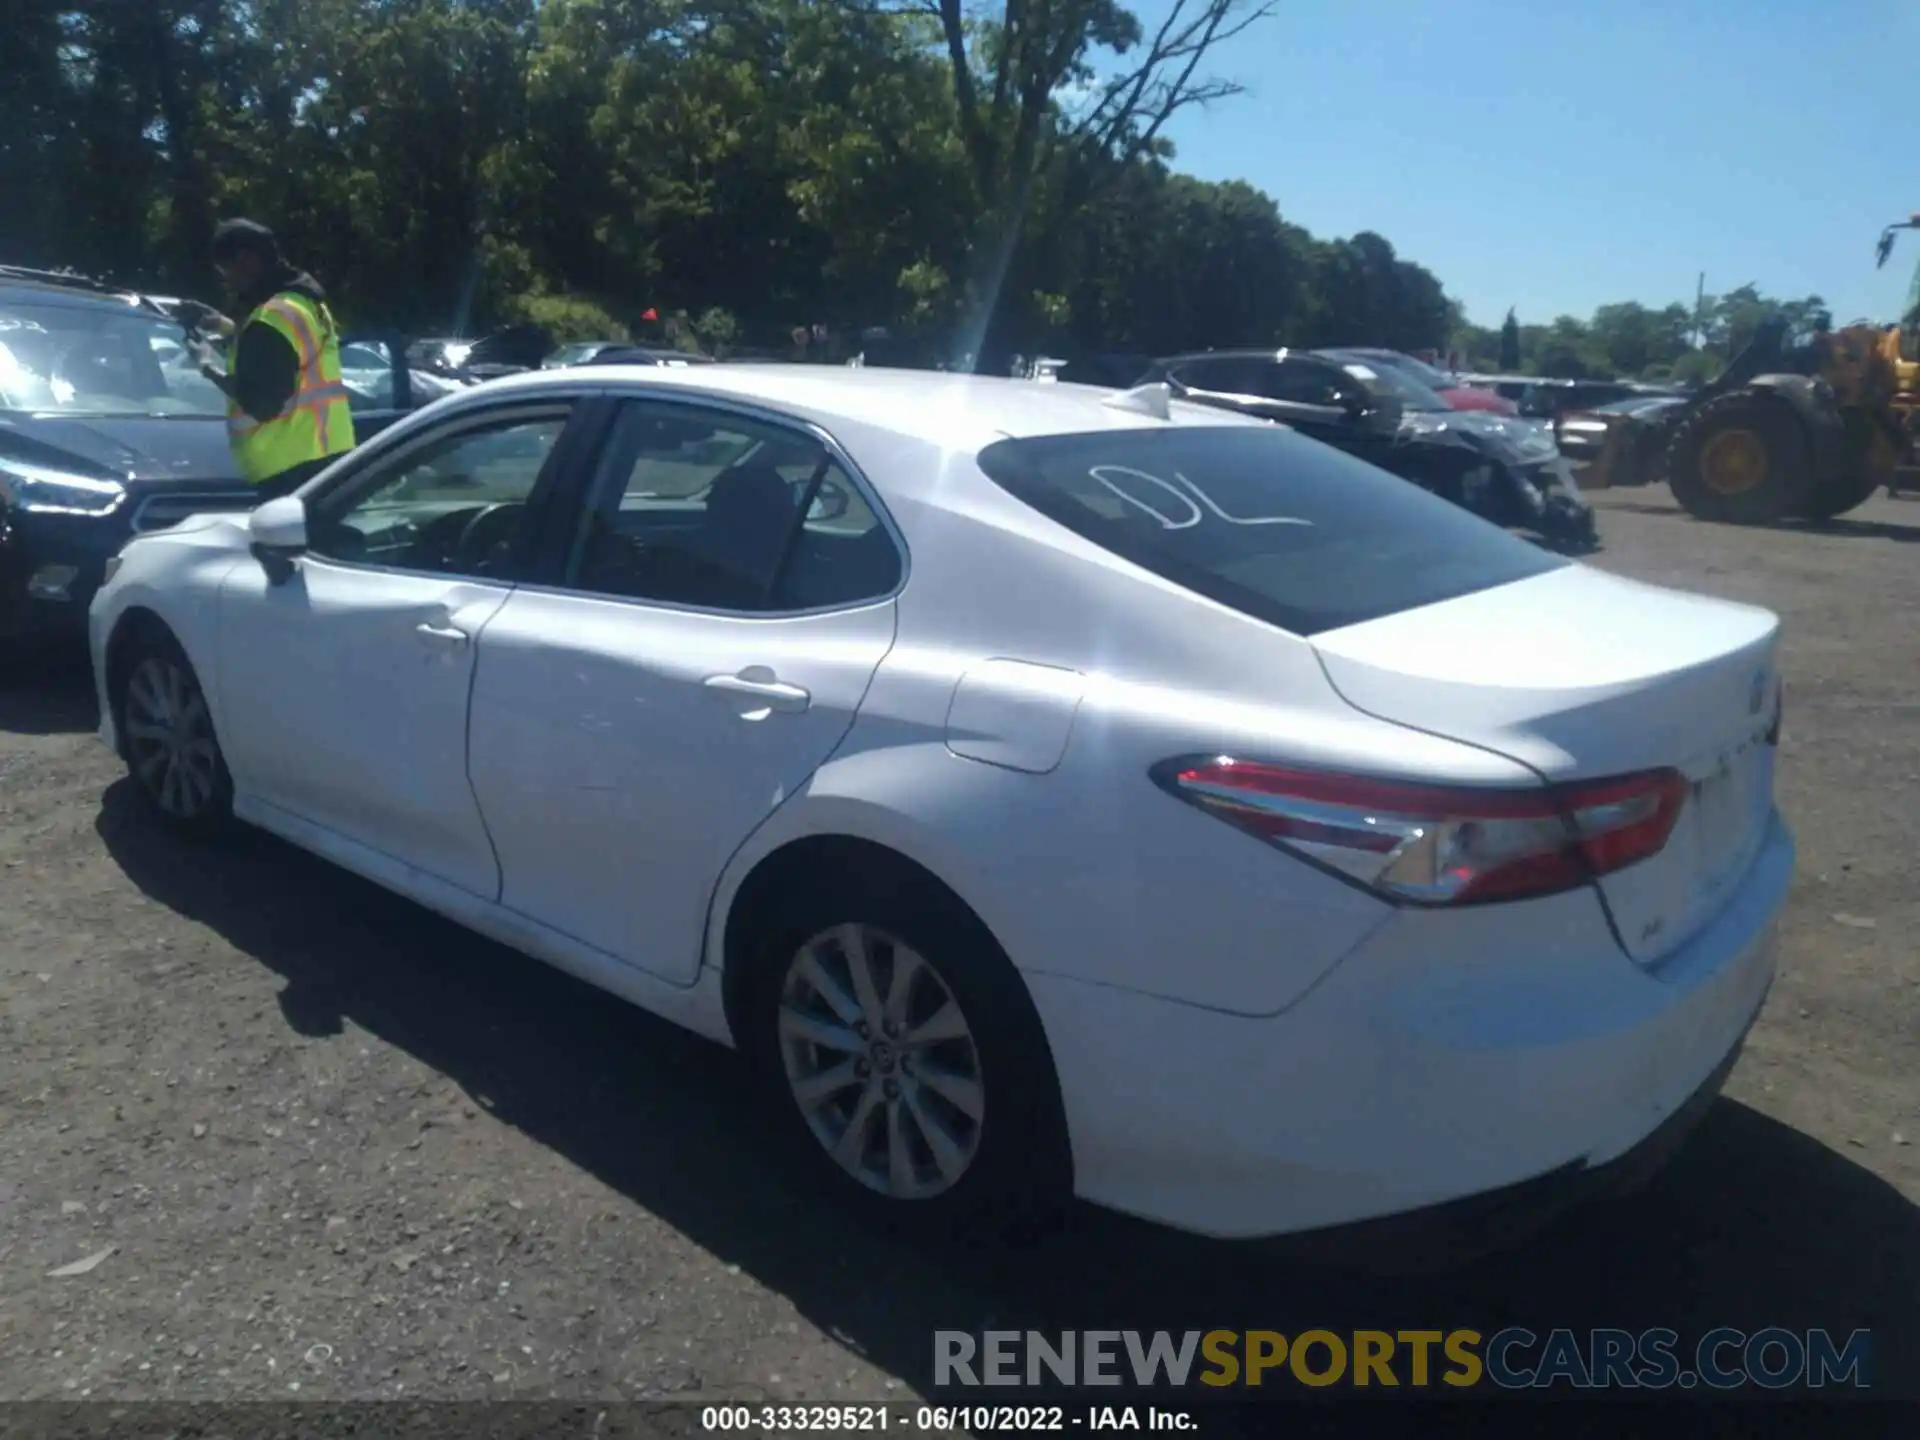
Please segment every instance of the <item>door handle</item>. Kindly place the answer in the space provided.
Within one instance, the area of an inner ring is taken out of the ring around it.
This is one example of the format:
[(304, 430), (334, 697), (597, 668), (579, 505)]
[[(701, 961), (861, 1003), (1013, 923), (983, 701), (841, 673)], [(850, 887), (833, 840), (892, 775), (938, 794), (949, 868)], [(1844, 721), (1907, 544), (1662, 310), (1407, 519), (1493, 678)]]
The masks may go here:
[(803, 712), (810, 706), (810, 693), (805, 689), (773, 680), (760, 680), (736, 674), (722, 674), (707, 677), (702, 684), (710, 691), (753, 698), (771, 709), (789, 712)]
[(467, 644), (471, 637), (468, 633), (455, 627), (421, 623), (415, 627), (416, 633), (427, 641), (451, 647)]

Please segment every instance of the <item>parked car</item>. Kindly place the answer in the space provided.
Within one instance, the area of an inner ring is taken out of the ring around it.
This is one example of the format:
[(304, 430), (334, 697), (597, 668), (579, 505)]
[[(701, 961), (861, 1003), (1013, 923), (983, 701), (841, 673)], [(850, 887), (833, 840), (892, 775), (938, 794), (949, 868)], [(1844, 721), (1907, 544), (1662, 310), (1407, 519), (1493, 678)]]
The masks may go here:
[(1334, 352), (1245, 350), (1208, 352), (1159, 360), (1142, 379), (1147, 383), (1166, 382), (1180, 398), (1285, 424), (1425, 488), (1497, 524), (1530, 531), (1552, 544), (1575, 550), (1591, 549), (1597, 542), (1595, 519), (1547, 431), (1527, 422), (1479, 412), (1456, 412), (1431, 391), (1390, 367), (1374, 367)]
[(1684, 396), (1638, 395), (1589, 408), (1565, 412), (1554, 423), (1556, 443), (1568, 460), (1585, 465), (1599, 460), (1611, 432), (1630, 433), (1636, 450), (1643, 446), (1649, 465), (1629, 465), (1627, 473), (1653, 473), (1662, 464), (1666, 443), (1671, 437), (1670, 423), (1687, 404)]
[(1520, 416), (1552, 423), (1568, 413), (1637, 397), (1668, 396), (1678, 393), (1672, 389), (1625, 381), (1595, 381), (1532, 377), (1475, 375), (1466, 378), (1471, 386), (1493, 392), (1514, 401)]
[(714, 363), (709, 356), (670, 348), (635, 345), (627, 342), (597, 341), (572, 343), (560, 347), (542, 361), (540, 369), (555, 369), (584, 364), (623, 364), (669, 366)]
[(823, 1178), (902, 1223), (940, 1228), (1085, 1199), (1213, 1236), (1268, 1236), (1381, 1217), (1487, 1196), (1511, 1216), (1614, 1181), (1663, 1155), (1717, 1091), (1766, 995), (1795, 850), (1773, 804), (1779, 620), (1766, 610), (1637, 584), (1557, 557), (1330, 446), (1150, 387), (1131, 392), (871, 367), (727, 366), (538, 373), (477, 387), (402, 421), (290, 497), (134, 540), (91, 609), (103, 731), (156, 819), (190, 837), (255, 824), (746, 1055), (774, 1119)]
[[(171, 525), (197, 511), (244, 509), (254, 496), (233, 465), (226, 434), (226, 398), (192, 363), (182, 322), (141, 295), (74, 276), (0, 270), (0, 641), (84, 639), (86, 610), (109, 559), (130, 536)], [(394, 409), (355, 404), (356, 430), (367, 436), (398, 416)]]
[(450, 374), (420, 369), (409, 369), (409, 392), (403, 406), (396, 406), (394, 393), (395, 375), (392, 352), (397, 347), (376, 339), (362, 339), (343, 344), (341, 348), (342, 378), (350, 393), (356, 414), (364, 410), (382, 411), (399, 408), (417, 408), (465, 388), (473, 382)]
[(407, 362), (413, 367), (476, 382), (537, 368), (555, 348), (549, 333), (541, 326), (521, 324), (498, 329), (476, 339), (432, 338), (415, 340), (406, 349)]
[(1670, 391), (1650, 389), (1634, 382), (1618, 381), (1567, 381), (1548, 384), (1544, 382), (1522, 403), (1522, 413), (1553, 421), (1569, 413), (1623, 400), (1671, 395)]
[(1520, 413), (1515, 402), (1496, 392), (1466, 384), (1459, 378), (1415, 357), (1393, 350), (1365, 347), (1330, 347), (1320, 353), (1347, 361), (1356, 361), (1403, 374), (1440, 397), (1450, 409), (1466, 411), (1482, 411), (1505, 416), (1514, 416)]
[(716, 363), (713, 357), (700, 353), (684, 351), (676, 349), (627, 345), (602, 350), (590, 358), (575, 363), (598, 365), (633, 365), (675, 368)]
[(592, 360), (603, 351), (630, 348), (626, 342), (616, 341), (595, 341), (563, 344), (542, 359), (539, 369), (555, 369)]

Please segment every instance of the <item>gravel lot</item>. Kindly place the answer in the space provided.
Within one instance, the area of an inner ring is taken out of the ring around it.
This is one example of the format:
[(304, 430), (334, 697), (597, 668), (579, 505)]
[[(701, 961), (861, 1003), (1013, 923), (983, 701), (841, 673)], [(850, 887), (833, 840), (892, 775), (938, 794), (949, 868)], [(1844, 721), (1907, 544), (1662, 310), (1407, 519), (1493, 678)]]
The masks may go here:
[[(1873, 1328), (1880, 1385), (1920, 1375), (1920, 1082), (1913, 1038), (1920, 1013), (1920, 883), (1920, 501), (1879, 499), (1825, 532), (1746, 531), (1689, 522), (1659, 490), (1602, 497), (1603, 565), (1638, 577), (1761, 602), (1787, 616), (1788, 703), (1782, 799), (1801, 840), (1801, 874), (1785, 927), (1782, 976), (1725, 1100), (1651, 1190), (1580, 1214), (1518, 1255), (1449, 1276), (1384, 1282), (1307, 1270), (1090, 1212), (1044, 1249), (1015, 1256), (915, 1250), (861, 1233), (778, 1165), (729, 1056), (265, 838), (215, 854), (177, 851), (140, 823), (114, 763), (92, 738), (92, 695), (77, 668), (0, 676), (0, 1398), (750, 1397), (863, 1400), (908, 1397), (930, 1387), (934, 1328), (1552, 1326)], [(111, 1247), (111, 1255), (82, 1276), (48, 1272)]]

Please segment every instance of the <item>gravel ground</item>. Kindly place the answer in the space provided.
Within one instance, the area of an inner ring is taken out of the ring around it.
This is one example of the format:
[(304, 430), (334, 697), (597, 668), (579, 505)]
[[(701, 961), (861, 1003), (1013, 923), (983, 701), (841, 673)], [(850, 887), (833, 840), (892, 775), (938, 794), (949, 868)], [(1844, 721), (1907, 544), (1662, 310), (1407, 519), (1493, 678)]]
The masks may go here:
[[(1518, 1254), (1448, 1276), (1384, 1282), (1307, 1269), (1088, 1211), (1045, 1247), (1016, 1255), (917, 1249), (862, 1233), (778, 1164), (730, 1056), (268, 839), (209, 855), (169, 847), (138, 819), (113, 761), (97, 746), (85, 677), (56, 666), (0, 682), (0, 1399), (571, 1398), (680, 1396), (871, 1400), (928, 1392), (934, 1328), (1552, 1326), (1873, 1328), (1880, 1384), (1920, 1375), (1920, 1080), (1911, 1061), (1920, 990), (1914, 860), (1920, 836), (1920, 502), (1879, 499), (1826, 532), (1744, 531), (1689, 522), (1659, 490), (1603, 497), (1604, 567), (1772, 606), (1787, 617), (1783, 803), (1801, 838), (1801, 875), (1785, 924), (1781, 980), (1729, 1088), (1692, 1143), (1647, 1192), (1578, 1214)], [(48, 1273), (107, 1251), (85, 1274)]]

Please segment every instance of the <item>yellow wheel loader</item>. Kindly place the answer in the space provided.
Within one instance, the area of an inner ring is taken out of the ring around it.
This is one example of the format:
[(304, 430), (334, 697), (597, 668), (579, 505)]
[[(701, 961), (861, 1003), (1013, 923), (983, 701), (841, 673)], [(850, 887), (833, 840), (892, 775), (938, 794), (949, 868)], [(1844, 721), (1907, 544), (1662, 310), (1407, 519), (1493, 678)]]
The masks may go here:
[[(1915, 412), (1920, 406), (1920, 280), (1918, 270), (1903, 322), (1885, 329), (1863, 324), (1820, 332), (1794, 344), (1782, 319), (1769, 320), (1719, 377), (1659, 420), (1665, 444), (1652, 443), (1645, 427), (1631, 422), (1611, 425), (1600, 455), (1582, 476), (1583, 488), (1646, 484), (1664, 477), (1681, 506), (1696, 518), (1738, 524), (1831, 519), (1857, 507), (1883, 486), (1893, 490), (1912, 450)], [(1885, 229), (1878, 244), (1878, 262), (1884, 266), (1900, 229), (1920, 229), (1920, 212)]]

